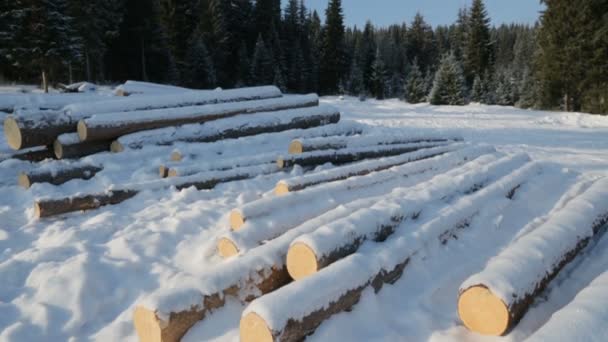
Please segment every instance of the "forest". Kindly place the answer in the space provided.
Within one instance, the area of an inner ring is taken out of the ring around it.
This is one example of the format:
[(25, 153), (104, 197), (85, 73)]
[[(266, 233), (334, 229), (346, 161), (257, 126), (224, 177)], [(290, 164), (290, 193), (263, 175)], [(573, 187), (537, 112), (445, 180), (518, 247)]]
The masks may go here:
[(463, 105), (472, 102), (544, 109), (608, 114), (608, 0), (541, 0), (545, 7), (535, 25), (513, 24), (492, 26), (483, 0), (473, 0), (470, 6), (460, 9), (455, 22), (448, 26), (430, 26), (419, 12), (411, 22), (381, 28), (369, 22), (363, 27), (345, 27), (342, 0), (329, 0), (324, 14), (309, 10), (303, 0), (210, 0), (1, 0), (0, 5), (0, 82), (57, 84), (85, 80), (101, 84), (109, 84), (131, 79), (150, 81), (203, 89), (219, 87), (226, 88), (272, 84), (289, 93), (315, 92), (324, 95), (346, 94), (361, 97), (400, 98), (411, 103), (428, 102), (435, 104)]

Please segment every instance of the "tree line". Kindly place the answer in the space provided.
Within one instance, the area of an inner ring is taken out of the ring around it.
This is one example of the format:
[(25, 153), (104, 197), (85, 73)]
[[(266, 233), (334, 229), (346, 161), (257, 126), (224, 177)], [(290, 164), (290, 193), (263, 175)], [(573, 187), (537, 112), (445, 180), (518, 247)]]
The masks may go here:
[(473, 0), (471, 6), (460, 10), (455, 24), (431, 27), (420, 13), (409, 23), (378, 28), (369, 22), (363, 27), (345, 27), (341, 0), (330, 0), (323, 17), (307, 8), (303, 0), (234, 0), (0, 0), (0, 77), (10, 81), (31, 82), (43, 78), (53, 82), (83, 79), (99, 83), (138, 79), (196, 88), (233, 87), (274, 84), (285, 91), (294, 93), (317, 92), (324, 95), (341, 94), (379, 98), (398, 97), (413, 103), (428, 101), (434, 104), (462, 105), (471, 102), (539, 108), (608, 113), (608, 0), (541, 0), (546, 8), (535, 25), (516, 24), (492, 26), (482, 0)]

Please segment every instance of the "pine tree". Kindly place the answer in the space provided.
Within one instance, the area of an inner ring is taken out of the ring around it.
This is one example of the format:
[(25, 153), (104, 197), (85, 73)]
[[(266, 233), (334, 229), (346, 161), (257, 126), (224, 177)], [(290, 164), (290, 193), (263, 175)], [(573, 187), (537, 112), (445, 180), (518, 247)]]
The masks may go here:
[(423, 16), (419, 13), (417, 13), (407, 33), (407, 53), (409, 61), (412, 62), (417, 59), (420, 67), (423, 72), (430, 70), (436, 64), (436, 51), (432, 27), (425, 22)]
[(4, 76), (10, 79), (16, 79), (20, 72), (20, 65), (22, 62), (19, 52), (19, 42), (26, 38), (26, 31), (27, 26), (24, 20), (26, 15), (25, 6), (23, 0), (16, 0), (12, 1), (0, 1), (0, 79)]
[(474, 102), (481, 102), (484, 96), (484, 86), (481, 77), (478, 75), (476, 75), (473, 84), (471, 92), (471, 101)]
[(515, 90), (509, 72), (505, 70), (497, 73), (496, 80), (497, 80), (496, 97), (496, 104), (504, 106), (510, 106), (515, 104), (515, 98), (514, 94)]
[(189, 48), (186, 53), (184, 64), (186, 73), (184, 74), (187, 85), (192, 88), (205, 89), (214, 88), (216, 85), (216, 75), (212, 59), (205, 44), (202, 34), (197, 29), (189, 40)]
[(321, 59), (322, 39), (322, 31), (320, 18), (316, 10), (311, 13), (309, 20), (309, 30), (308, 41), (310, 41), (310, 76), (307, 85), (308, 91), (320, 93), (320, 73), (321, 67), (320, 63)]
[(372, 69), (373, 70), (371, 80), (372, 88), (372, 95), (376, 96), (377, 99), (383, 99), (386, 97), (387, 87), (387, 72), (385, 63), (379, 47), (376, 52), (375, 59), (373, 64)]
[(340, 83), (344, 76), (346, 70), (344, 44), (345, 29), (342, 11), (341, 0), (330, 0), (326, 12), (326, 25), (323, 31), (322, 40), (322, 48), (320, 66), (320, 89), (322, 94), (334, 94), (338, 92)]
[(200, 13), (203, 10), (199, 7), (201, 3), (196, 0), (165, 0), (161, 2), (162, 22), (167, 33), (168, 40), (168, 44), (175, 62), (179, 69), (184, 69), (184, 61), (186, 57), (186, 53), (189, 48), (188, 44), (194, 31), (197, 27)]
[(251, 64), (251, 79), (252, 85), (265, 85), (272, 84), (275, 80), (275, 69), (273, 66), (272, 56), (266, 47), (261, 35), (259, 35), (255, 47), (254, 53)]
[(497, 95), (496, 97), (497, 84), (492, 72), (486, 71), (482, 80), (483, 88), (483, 94), (481, 102), (488, 105), (493, 105), (497, 104)]
[(236, 83), (236, 87), (243, 87), (249, 85), (251, 81), (250, 78), (250, 72), (251, 66), (249, 60), (249, 56), (246, 43), (242, 40), (241, 46), (239, 50), (239, 54), (238, 73), (237, 72), (238, 78)]
[(468, 83), (471, 85), (476, 75), (483, 75), (490, 64), (491, 51), (489, 27), (489, 21), (483, 0), (473, 0), (473, 4), (470, 10), (464, 57), (464, 68)]
[(420, 69), (418, 65), (417, 59), (415, 59), (410, 69), (405, 87), (405, 98), (407, 102), (413, 104), (423, 102), (425, 101), (428, 93), (427, 88), (426, 90), (425, 80)]
[(460, 65), (453, 54), (450, 54), (443, 57), (439, 68), (436, 74), (432, 90), (429, 96), (431, 104), (436, 105), (465, 105), (464, 84), (464, 79)]

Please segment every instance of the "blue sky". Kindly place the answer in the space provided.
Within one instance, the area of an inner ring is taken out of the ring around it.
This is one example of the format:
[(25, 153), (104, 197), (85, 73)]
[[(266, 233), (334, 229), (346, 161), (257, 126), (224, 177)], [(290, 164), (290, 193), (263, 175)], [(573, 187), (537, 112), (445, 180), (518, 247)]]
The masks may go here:
[[(395, 23), (401, 23), (405, 20), (409, 23), (417, 11), (421, 12), (428, 23), (434, 26), (444, 24), (454, 23), (459, 8), (470, 4), (472, 0), (342, 0), (346, 22), (348, 26), (356, 25), (363, 26), (368, 18), (376, 25), (386, 26)], [(539, 0), (484, 0), (493, 24), (509, 23), (513, 22), (520, 23), (534, 23), (538, 17), (542, 7)], [(316, 9), (323, 19), (328, 0), (305, 0), (307, 7)]]

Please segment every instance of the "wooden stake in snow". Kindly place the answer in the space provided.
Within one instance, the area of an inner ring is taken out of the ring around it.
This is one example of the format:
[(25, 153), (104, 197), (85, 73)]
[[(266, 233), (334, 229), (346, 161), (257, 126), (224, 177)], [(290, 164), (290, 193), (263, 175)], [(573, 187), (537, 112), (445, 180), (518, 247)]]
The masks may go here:
[(415, 151), (420, 149), (440, 146), (443, 143), (416, 143), (410, 144), (365, 147), (349, 149), (325, 151), (315, 151), (287, 157), (279, 157), (277, 160), (277, 166), (280, 168), (288, 168), (297, 165), (304, 167), (309, 167), (321, 165), (326, 163), (330, 163), (337, 165), (349, 163), (367, 159), (393, 156)]
[(102, 168), (98, 166), (90, 165), (85, 165), (81, 166), (76, 166), (64, 168), (53, 171), (44, 171), (36, 170), (28, 172), (23, 172), (18, 175), (18, 184), (28, 190), (34, 183), (49, 183), (55, 185), (59, 185), (67, 182), (73, 179), (81, 179), (88, 180), (95, 176)]
[(241, 114), (249, 114), (270, 111), (274, 111), (318, 106), (318, 96), (312, 95), (296, 95), (282, 98), (220, 104), (212, 105), (133, 112), (126, 116), (122, 113), (118, 113), (98, 115), (78, 122), (77, 129), (81, 141), (89, 141), (113, 139), (130, 133), (172, 126), (206, 122), (235, 116)]
[(459, 137), (433, 137), (429, 136), (425, 137), (410, 137), (393, 134), (384, 135), (378, 134), (363, 136), (341, 137), (314, 138), (308, 139), (296, 139), (291, 142), (288, 148), (289, 154), (301, 154), (307, 152), (326, 150), (334, 150), (379, 145), (399, 145), (411, 143), (423, 143), (421, 142), (433, 143), (455, 141), (462, 141), (463, 139)]
[[(448, 232), (457, 229), (461, 222), (472, 219), (490, 199), (494, 199), (499, 206), (489, 205), (484, 209), (497, 214), (508, 204), (522, 184), (540, 171), (538, 165), (529, 164), (480, 191), (462, 198), (453, 205), (447, 206), (437, 214), (435, 219), (424, 225), (417, 242), (412, 240), (411, 235), (402, 231), (398, 232), (394, 239), (372, 246), (369, 250), (351, 255), (335, 263), (311, 277), (287, 285), (252, 302), (242, 315), (240, 326), (240, 337), (242, 342), (259, 341), (298, 341), (311, 334), (326, 320), (338, 313), (351, 310), (359, 301), (364, 290), (371, 288), (378, 293), (385, 284), (393, 284), (403, 276), (406, 267), (413, 261), (412, 257), (433, 240), (437, 243), (441, 243), (439, 237)], [(298, 303), (298, 305), (277, 305), (277, 303)], [(362, 217), (358, 222), (364, 224), (368, 221)]]
[(76, 159), (97, 153), (109, 151), (111, 142), (107, 141), (81, 142), (77, 134), (78, 133), (67, 133), (59, 136), (55, 141), (53, 145), (54, 154), (57, 159)]
[(570, 263), (589, 243), (594, 237), (605, 232), (605, 226), (608, 221), (608, 179), (602, 179), (593, 184), (586, 192), (569, 202), (564, 208), (553, 215), (542, 225), (518, 240), (504, 250), (497, 256), (490, 260), (483, 271), (469, 278), (460, 287), (458, 303), (458, 314), (467, 328), (480, 334), (497, 336), (505, 334), (520, 321), (534, 301), (566, 265)]

